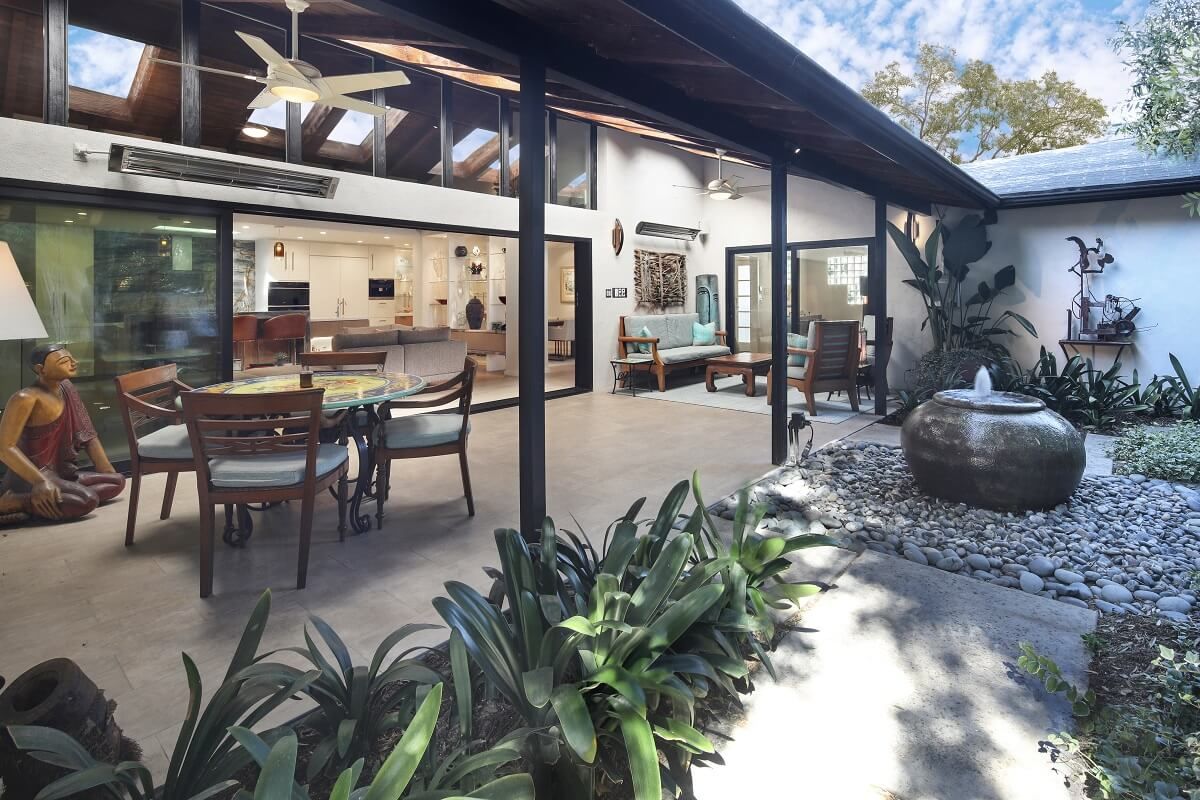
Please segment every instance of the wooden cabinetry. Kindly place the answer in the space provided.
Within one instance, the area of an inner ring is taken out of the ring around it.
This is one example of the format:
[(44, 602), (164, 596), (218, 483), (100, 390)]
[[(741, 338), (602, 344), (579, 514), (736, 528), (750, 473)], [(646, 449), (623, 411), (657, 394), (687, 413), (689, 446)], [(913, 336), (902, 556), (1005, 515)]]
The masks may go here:
[(313, 255), (308, 258), (310, 293), (310, 318), (316, 320), (367, 319), (369, 315), (368, 304), (368, 282), (369, 258), (332, 255)]

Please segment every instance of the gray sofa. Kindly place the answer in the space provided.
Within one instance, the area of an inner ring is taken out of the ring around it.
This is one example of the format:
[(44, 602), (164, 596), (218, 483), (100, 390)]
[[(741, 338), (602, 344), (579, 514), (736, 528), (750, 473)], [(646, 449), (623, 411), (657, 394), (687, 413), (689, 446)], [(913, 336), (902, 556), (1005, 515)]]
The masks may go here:
[(452, 377), (462, 371), (467, 353), (466, 342), (450, 340), (450, 328), (408, 329), (399, 327), (395, 329), (348, 332), (335, 335), (332, 340), (332, 350), (338, 352), (385, 351), (387, 355), (385, 370), (391, 372), (401, 372), (420, 376), (432, 383)]
[[(659, 391), (666, 391), (666, 373), (681, 369), (689, 369), (703, 365), (707, 359), (730, 354), (731, 350), (725, 343), (725, 331), (717, 331), (715, 345), (693, 345), (693, 324), (700, 320), (697, 313), (678, 313), (674, 314), (634, 315), (620, 317), (618, 333), (618, 352), (622, 357), (649, 362), (647, 369), (656, 376)], [(639, 335), (644, 328), (650, 332), (650, 337)], [(650, 352), (642, 352), (638, 345), (644, 345)]]

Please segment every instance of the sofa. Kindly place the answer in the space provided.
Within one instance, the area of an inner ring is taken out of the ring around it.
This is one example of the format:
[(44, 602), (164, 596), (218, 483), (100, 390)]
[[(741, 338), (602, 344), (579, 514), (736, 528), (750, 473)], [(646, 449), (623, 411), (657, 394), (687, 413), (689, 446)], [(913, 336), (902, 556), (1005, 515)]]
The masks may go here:
[(388, 328), (350, 330), (335, 335), (332, 340), (332, 351), (339, 352), (383, 351), (387, 353), (385, 371), (413, 374), (424, 378), (431, 383), (450, 378), (461, 372), (467, 353), (467, 342), (450, 339), (450, 328), (407, 328), (396, 326)]
[[(622, 316), (618, 328), (618, 353), (620, 357), (647, 362), (647, 369), (656, 377), (659, 391), (666, 390), (666, 376), (669, 372), (702, 366), (707, 359), (730, 354), (731, 350), (725, 343), (725, 331), (716, 331), (716, 345), (693, 345), (693, 325), (699, 321), (698, 313), (670, 313), (664, 314)], [(644, 328), (649, 331), (650, 337), (639, 335)], [(645, 346), (646, 352), (639, 345)]]

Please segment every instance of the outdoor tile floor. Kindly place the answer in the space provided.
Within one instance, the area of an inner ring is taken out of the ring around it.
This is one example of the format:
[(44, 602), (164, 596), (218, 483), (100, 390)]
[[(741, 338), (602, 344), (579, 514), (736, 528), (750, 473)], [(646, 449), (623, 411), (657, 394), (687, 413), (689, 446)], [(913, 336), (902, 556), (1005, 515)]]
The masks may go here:
[[(135, 547), (123, 547), (126, 506), (124, 497), (79, 523), (0, 530), (0, 674), (10, 678), (46, 658), (71, 657), (118, 703), (117, 718), (127, 734), (140, 741), (152, 768), (163, 773), (187, 700), (180, 651), (187, 651), (198, 665), (208, 695), (220, 679), (251, 607), (264, 587), (273, 589), (273, 609), (263, 648), (302, 644), (302, 628), (309, 614), (320, 614), (342, 635), (359, 659), (367, 660), (384, 635), (408, 621), (439, 622), (430, 604), (446, 580), (457, 579), (482, 588), (488, 583), (480, 568), (496, 563), (492, 530), (518, 520), (517, 409), (480, 414), (473, 419), (470, 459), (478, 516), (467, 518), (454, 457), (395, 463), (383, 530), (338, 542), (333, 499), (322, 497), (317, 507), (307, 590), (295, 591), (298, 503), (255, 514), (255, 535), (244, 550), (217, 545), (214, 597), (200, 600), (196, 543), (198, 524), (194, 478), (181, 475), (172, 519), (159, 521), (163, 476), (145, 480)], [(547, 406), (548, 508), (560, 526), (573, 528), (572, 516), (594, 537), (637, 496), (646, 495), (655, 506), (672, 484), (699, 468), (708, 500), (717, 500), (769, 471), (769, 416), (593, 393), (553, 401)], [(875, 420), (861, 415), (838, 425), (815, 425), (816, 445), (852, 433)], [(276, 714), (282, 720), (301, 710), (290, 706)], [(443, 637), (435, 632), (423, 640), (431, 644)]]

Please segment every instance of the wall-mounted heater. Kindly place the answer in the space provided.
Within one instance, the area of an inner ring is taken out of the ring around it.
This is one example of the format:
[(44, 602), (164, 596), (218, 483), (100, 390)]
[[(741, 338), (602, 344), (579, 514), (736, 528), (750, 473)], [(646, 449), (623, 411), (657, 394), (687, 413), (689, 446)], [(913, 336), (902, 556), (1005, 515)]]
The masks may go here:
[(665, 224), (642, 221), (637, 223), (635, 230), (637, 234), (665, 238), (694, 241), (700, 233), (700, 229), (669, 225)]
[(293, 194), (323, 198), (333, 198), (338, 184), (338, 178), (329, 176), (236, 162), (136, 146), (113, 144), (109, 152), (109, 170), (115, 172)]

